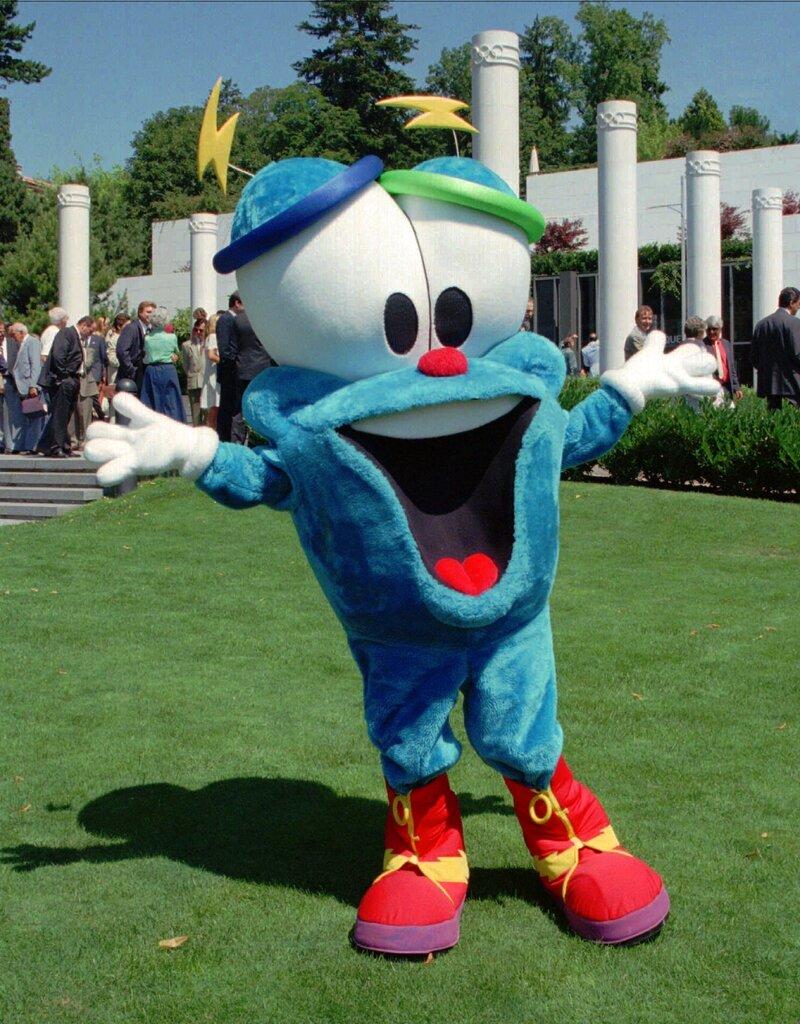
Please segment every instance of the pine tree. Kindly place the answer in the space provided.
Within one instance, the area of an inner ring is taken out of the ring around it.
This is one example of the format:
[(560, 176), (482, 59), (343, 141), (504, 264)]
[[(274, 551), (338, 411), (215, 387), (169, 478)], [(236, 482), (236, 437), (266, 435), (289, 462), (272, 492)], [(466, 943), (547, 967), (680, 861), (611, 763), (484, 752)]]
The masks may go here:
[(0, 0), (0, 89), (10, 82), (31, 83), (39, 82), (51, 72), (51, 68), (40, 62), (23, 59), (14, 55), (21, 52), (26, 42), (30, 40), (36, 23), (32, 22), (25, 25), (13, 24), (18, 12), (17, 0)]
[(714, 140), (717, 135), (726, 131), (727, 127), (725, 120), (718, 105), (708, 90), (701, 88), (694, 95), (679, 119), (680, 127), (701, 146)]
[[(11, 146), (10, 113), (9, 101), (3, 97), (0, 101), (0, 253), (4, 252), (17, 236), (20, 226), (31, 213), (30, 205), (25, 187), (20, 178), (15, 157)], [(14, 55), (21, 52), (25, 43), (29, 40), (35, 27), (35, 22), (24, 25), (14, 24), (13, 20), (17, 15), (17, 3), (12, 0), (0, 0), (0, 88), (4, 88), (8, 82), (32, 83), (39, 82), (52, 70), (40, 62), (26, 60)]]
[(11, 145), (10, 118), (10, 102), (4, 97), (0, 97), (0, 253), (16, 238), (21, 220), (25, 213), (28, 203), (26, 189), (20, 177)]
[(416, 157), (421, 150), (412, 133), (402, 133), (407, 114), (396, 109), (375, 107), (376, 100), (415, 92), (413, 80), (399, 68), (409, 63), (417, 42), (407, 33), (417, 30), (418, 26), (403, 23), (392, 13), (389, 0), (315, 0), (311, 17), (300, 24), (298, 28), (326, 43), (321, 48), (313, 50), (311, 56), (292, 65), (301, 78), (318, 88), (328, 102), (345, 111), (356, 111), (361, 129), (351, 141), (352, 147), (360, 155), (374, 153), (398, 166)]
[(521, 174), (526, 176), (531, 148), (537, 147), (541, 167), (545, 170), (563, 166), (569, 162), (570, 134), (567, 126), (576, 97), (576, 92), (580, 76), (580, 48), (566, 23), (561, 18), (550, 16), (537, 16), (531, 25), (525, 28), (520, 38), (521, 76), (520, 85), (520, 128)]

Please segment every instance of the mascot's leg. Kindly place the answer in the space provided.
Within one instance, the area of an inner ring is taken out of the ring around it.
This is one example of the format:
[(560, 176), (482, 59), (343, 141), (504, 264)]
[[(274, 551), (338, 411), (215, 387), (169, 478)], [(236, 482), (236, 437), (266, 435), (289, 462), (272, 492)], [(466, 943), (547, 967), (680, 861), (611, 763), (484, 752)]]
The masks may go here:
[(548, 610), (533, 622), (474, 661), (465, 697), (465, 715), (468, 734), (479, 755), (502, 773), (514, 800), (517, 816), (542, 884), (561, 907), (572, 929), (583, 938), (614, 945), (639, 939), (659, 929), (669, 910), (669, 898), (659, 875), (620, 845), (599, 799), (575, 778), (561, 755), (561, 732), (556, 719), (556, 688)]
[(351, 647), (364, 676), (366, 717), (370, 737), (380, 751), (387, 784), (389, 807), (385, 831), (383, 870), (368, 889), (359, 906), (353, 938), (359, 948), (400, 955), (419, 955), (449, 948), (458, 942), (460, 917), (467, 890), (468, 870), (458, 803), (444, 772), (457, 760), (461, 750), (447, 721), (467, 672), (465, 655), (352, 641)]

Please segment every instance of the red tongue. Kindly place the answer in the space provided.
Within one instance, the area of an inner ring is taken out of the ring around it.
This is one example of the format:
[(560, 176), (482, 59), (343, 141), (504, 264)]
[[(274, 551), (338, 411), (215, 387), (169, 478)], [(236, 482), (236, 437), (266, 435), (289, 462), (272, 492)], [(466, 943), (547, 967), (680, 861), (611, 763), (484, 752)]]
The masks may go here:
[(477, 596), (494, 585), (499, 577), (499, 570), (493, 559), (484, 553), (476, 553), (469, 556), (462, 562), (450, 557), (442, 558), (436, 562), (435, 572), (440, 581), (459, 592), (472, 596)]

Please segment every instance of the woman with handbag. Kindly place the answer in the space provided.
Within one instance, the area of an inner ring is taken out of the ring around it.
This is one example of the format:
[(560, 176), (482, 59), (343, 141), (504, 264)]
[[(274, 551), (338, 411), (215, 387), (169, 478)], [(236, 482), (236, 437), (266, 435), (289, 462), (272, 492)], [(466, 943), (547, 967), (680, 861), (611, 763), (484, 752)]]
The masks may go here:
[(15, 323), (9, 329), (10, 335), (21, 344), (8, 386), (15, 387), (20, 396), (23, 421), (19, 442), (19, 450), (21, 454), (36, 454), (36, 449), (46, 426), (47, 416), (47, 409), (41, 389), (38, 383), (42, 369), (41, 354), (42, 345), (40, 339), (28, 333), (27, 327), (21, 323)]

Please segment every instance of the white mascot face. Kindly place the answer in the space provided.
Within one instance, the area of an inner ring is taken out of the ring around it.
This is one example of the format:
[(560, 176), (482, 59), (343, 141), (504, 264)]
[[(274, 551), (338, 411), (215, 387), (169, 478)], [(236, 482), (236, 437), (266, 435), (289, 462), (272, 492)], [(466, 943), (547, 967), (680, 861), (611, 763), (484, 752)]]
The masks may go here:
[(447, 345), (460, 348), (468, 358), (480, 356), (518, 331), (527, 303), (530, 275), (529, 247), (522, 229), (496, 217), (449, 203), (410, 196), (392, 198), (380, 185), (372, 184), (290, 240), (237, 269), (238, 285), (253, 328), (277, 363), (322, 371), (352, 381), (412, 365), (429, 349)]
[[(242, 300), (255, 331), (276, 363), (321, 371), (348, 380), (356, 380), (415, 364), (427, 348), (430, 331), (429, 303), (424, 269), (412, 226), (395, 201), (378, 184), (371, 184), (299, 234), (238, 269), (237, 278)], [(387, 339), (384, 326), (386, 305), (392, 294), (404, 294), (417, 316), (416, 328), (407, 315), (402, 339)]]

